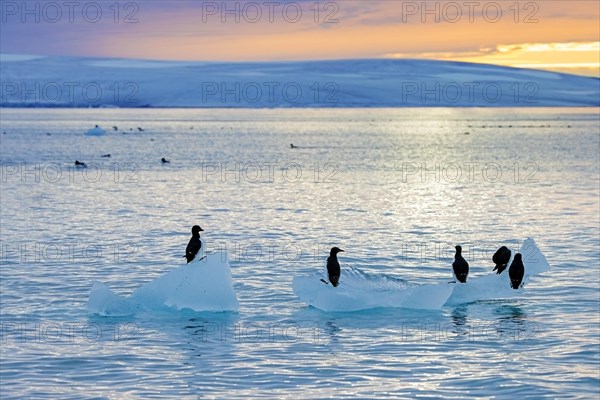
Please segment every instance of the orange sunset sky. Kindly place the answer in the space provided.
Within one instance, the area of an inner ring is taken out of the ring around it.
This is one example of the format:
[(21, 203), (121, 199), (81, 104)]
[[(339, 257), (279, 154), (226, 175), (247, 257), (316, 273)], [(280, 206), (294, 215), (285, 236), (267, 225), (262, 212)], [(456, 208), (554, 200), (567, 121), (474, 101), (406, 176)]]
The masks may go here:
[(336, 1), (164, 1), (114, 2), (83, 2), (69, 10), (59, 2), (7, 2), (3, 0), (0, 43), (2, 53), (10, 53), (207, 61), (271, 61), (370, 58), (419, 58), (462, 61), (551, 70), (599, 77), (600, 66), (600, 1), (595, 1), (365, 1), (344, 0)]

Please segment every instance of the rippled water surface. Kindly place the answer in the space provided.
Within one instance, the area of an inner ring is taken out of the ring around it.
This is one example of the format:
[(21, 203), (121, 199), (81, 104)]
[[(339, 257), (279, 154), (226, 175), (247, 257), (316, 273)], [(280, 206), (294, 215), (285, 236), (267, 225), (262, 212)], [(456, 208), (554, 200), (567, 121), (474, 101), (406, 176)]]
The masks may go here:
[[(1, 186), (1, 323), (0, 398), (5, 399), (40, 398), (330, 398), (359, 397), (598, 398), (600, 382), (600, 242), (599, 118), (597, 109), (526, 109), (154, 110), (33, 110), (3, 109), (0, 116), (2, 177)], [(492, 272), (491, 254), (502, 244), (515, 248), (527, 237), (534, 238), (550, 263), (550, 271), (531, 279), (522, 296), (513, 299), (469, 303), (433, 311), (386, 308), (347, 313), (327, 313), (307, 306), (292, 293), (292, 277), (322, 268), (329, 248), (335, 244), (347, 251), (340, 256), (342, 268), (351, 266), (366, 273), (418, 284), (449, 281), (454, 244), (462, 244), (474, 277)], [(208, 248), (228, 250), (240, 313), (199, 313), (188, 310), (106, 318), (87, 314), (86, 304), (93, 280), (103, 281), (121, 296), (181, 264), (191, 225), (201, 224)], [(97, 123), (108, 130), (107, 136), (91, 137), (83, 134)], [(89, 164), (87, 169), (74, 169), (75, 159)]]

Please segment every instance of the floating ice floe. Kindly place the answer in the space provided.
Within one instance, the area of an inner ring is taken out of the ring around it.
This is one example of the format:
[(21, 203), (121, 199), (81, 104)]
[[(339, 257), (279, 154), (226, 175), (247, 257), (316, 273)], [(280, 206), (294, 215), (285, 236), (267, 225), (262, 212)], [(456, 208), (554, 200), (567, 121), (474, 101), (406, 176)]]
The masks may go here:
[[(450, 283), (446, 281), (434, 284), (415, 285), (399, 279), (388, 277), (384, 275), (371, 276), (353, 268), (343, 270), (339, 286), (335, 288), (329, 284), (324, 283), (321, 279), (328, 280), (320, 272), (309, 276), (295, 277), (293, 281), (294, 292), (304, 302), (316, 308), (326, 311), (356, 311), (382, 307), (390, 307), (437, 310), (446, 305), (454, 305), (478, 301), (510, 298), (522, 295), (530, 277), (549, 270), (548, 262), (535, 243), (533, 239), (526, 239), (518, 251), (522, 254), (525, 267), (525, 275), (522, 286), (517, 290), (511, 288), (508, 273), (508, 268), (499, 275), (492, 271), (487, 275), (476, 277), (469, 277), (466, 283)], [(512, 250), (510, 265), (516, 251)]]
[(102, 128), (97, 125), (93, 128), (88, 130), (85, 134), (87, 136), (102, 136), (106, 134), (106, 131)]
[(145, 311), (162, 310), (177, 310), (188, 309), (199, 312), (204, 311), (213, 312), (238, 311), (239, 306), (232, 282), (230, 267), (226, 252), (210, 254), (203, 258), (198, 257), (193, 262), (170, 271), (137, 289), (128, 297), (123, 297), (113, 293), (104, 283), (94, 281), (88, 303), (88, 311), (93, 314), (108, 316), (118, 316), (131, 315), (141, 310)]
[(442, 307), (452, 292), (452, 286), (445, 283), (421, 285), (412, 285), (404, 281), (384, 276), (371, 276), (357, 269), (350, 268), (344, 270), (338, 287), (334, 287), (321, 281), (324, 275), (317, 273), (310, 276), (295, 277), (293, 281), (293, 290), (299, 298), (310, 305), (325, 311), (355, 311), (383, 307), (398, 307), (420, 309), (438, 309)]

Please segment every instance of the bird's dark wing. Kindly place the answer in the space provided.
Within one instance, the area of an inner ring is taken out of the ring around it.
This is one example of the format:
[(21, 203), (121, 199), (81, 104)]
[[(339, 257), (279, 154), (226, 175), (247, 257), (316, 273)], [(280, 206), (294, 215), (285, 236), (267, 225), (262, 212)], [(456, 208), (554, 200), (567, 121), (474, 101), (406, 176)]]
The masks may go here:
[(340, 274), (340, 267), (339, 263), (336, 258), (332, 259), (330, 258), (332, 257), (328, 257), (327, 262), (327, 269), (329, 274), (333, 274), (338, 275)]
[(468, 275), (469, 267), (468, 262), (462, 257), (455, 257), (455, 260), (452, 265), (453, 266), (453, 270), (456, 277), (460, 282), (465, 283)]
[(201, 240), (197, 239), (191, 238), (186, 248), (186, 258), (188, 263), (192, 261), (201, 248)]
[(510, 259), (511, 255), (511, 251), (507, 247), (503, 246), (496, 251), (493, 256), (492, 259), (495, 264), (507, 264)]
[(340, 268), (339, 261), (338, 263), (337, 258), (333, 258), (333, 260), (330, 256), (327, 260), (327, 265), (328, 277), (331, 283), (334, 287), (337, 287), (338, 285), (339, 280), (341, 271)]
[(510, 261), (511, 253), (510, 249), (505, 249), (505, 253), (504, 251), (503, 256), (500, 260), (501, 264), (505, 265)]

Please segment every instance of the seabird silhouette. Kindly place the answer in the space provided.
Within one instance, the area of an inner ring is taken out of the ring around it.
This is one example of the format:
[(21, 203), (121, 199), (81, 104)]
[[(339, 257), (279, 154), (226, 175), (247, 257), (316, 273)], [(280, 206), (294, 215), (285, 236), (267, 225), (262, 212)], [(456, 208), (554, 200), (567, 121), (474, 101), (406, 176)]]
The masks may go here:
[(511, 287), (516, 290), (520, 288), (524, 275), (525, 270), (524, 269), (524, 265), (522, 261), (522, 256), (520, 253), (516, 253), (512, 263), (509, 268), (509, 275), (511, 282)]
[(333, 247), (330, 251), (330, 255), (327, 259), (327, 268), (329, 280), (334, 287), (338, 286), (341, 273), (340, 265), (337, 259), (337, 253), (345, 251), (337, 247)]
[(497, 271), (497, 274), (501, 274), (506, 268), (511, 256), (511, 251), (505, 246), (501, 246), (495, 253), (492, 258), (493, 262), (495, 263), (495, 267), (492, 271)]
[(192, 236), (186, 248), (186, 253), (185, 258), (187, 259), (187, 263), (193, 261), (199, 251), (200, 251), (202, 244), (200, 237), (200, 232), (204, 230), (198, 225), (194, 225), (192, 228)]
[(459, 245), (455, 246), (456, 251), (455, 256), (455, 260), (452, 265), (454, 274), (457, 280), (462, 283), (466, 283), (467, 278), (469, 270), (469, 266), (467, 261), (463, 258), (462, 253), (462, 247)]

